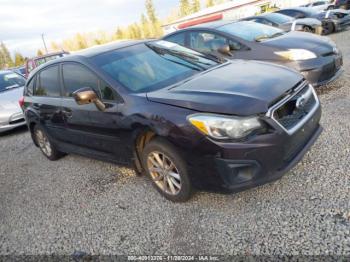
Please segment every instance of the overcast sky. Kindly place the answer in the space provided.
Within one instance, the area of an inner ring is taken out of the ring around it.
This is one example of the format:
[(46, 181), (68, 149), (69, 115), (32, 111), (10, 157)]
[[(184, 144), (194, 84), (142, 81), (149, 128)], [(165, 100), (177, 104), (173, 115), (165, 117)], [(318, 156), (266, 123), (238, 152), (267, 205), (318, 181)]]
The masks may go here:
[[(101, 30), (111, 32), (115, 30), (117, 26), (122, 26), (139, 20), (141, 13), (145, 11), (144, 4), (144, 0), (0, 0), (0, 40), (5, 43), (11, 52), (18, 51), (27, 56), (35, 55), (37, 49), (43, 48), (41, 34), (44, 33), (48, 46), (51, 41), (58, 41), (73, 36), (78, 32), (91, 32)], [(154, 0), (158, 17), (166, 17), (178, 4), (179, 0)]]

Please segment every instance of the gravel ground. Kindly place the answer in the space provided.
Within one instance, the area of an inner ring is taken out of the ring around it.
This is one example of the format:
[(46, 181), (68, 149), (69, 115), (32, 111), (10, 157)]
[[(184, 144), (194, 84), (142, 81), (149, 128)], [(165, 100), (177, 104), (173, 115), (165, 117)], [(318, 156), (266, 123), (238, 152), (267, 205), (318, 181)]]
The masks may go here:
[(332, 36), (344, 54), (344, 75), (335, 83), (319, 90), (323, 111), (322, 123), (325, 130), (318, 141), (300, 164), (278, 181), (240, 193), (229, 195), (197, 193), (191, 201), (183, 204), (174, 204), (161, 197), (144, 177), (139, 177), (131, 170), (106, 163), (72, 155), (55, 162), (48, 161), (32, 143), (28, 132), (22, 129), (0, 136), (0, 254), (71, 254), (78, 251), (94, 254), (215, 254), (293, 255), (297, 254), (312, 255), (350, 255), (350, 111), (350, 30)]

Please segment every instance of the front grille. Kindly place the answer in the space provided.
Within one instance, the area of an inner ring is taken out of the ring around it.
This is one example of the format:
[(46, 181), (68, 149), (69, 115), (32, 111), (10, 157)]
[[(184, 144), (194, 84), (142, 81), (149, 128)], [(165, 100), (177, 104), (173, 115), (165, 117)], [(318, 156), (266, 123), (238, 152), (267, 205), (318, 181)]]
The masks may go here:
[(302, 124), (306, 122), (309, 117), (318, 106), (318, 100), (313, 89), (314, 88), (304, 82), (299, 89), (293, 94), (292, 94), (284, 100), (277, 104), (269, 110), (272, 118), (285, 130), (290, 134), (294, 133)]

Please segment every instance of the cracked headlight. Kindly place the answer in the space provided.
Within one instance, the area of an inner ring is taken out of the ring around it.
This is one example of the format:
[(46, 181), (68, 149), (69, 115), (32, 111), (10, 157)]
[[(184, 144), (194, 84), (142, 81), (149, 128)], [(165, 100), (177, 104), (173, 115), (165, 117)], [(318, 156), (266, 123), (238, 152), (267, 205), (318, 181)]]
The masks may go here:
[(244, 118), (205, 114), (196, 114), (188, 117), (189, 122), (197, 129), (204, 134), (216, 139), (239, 139), (247, 136), (253, 131), (262, 127), (261, 123), (257, 117), (248, 117)]

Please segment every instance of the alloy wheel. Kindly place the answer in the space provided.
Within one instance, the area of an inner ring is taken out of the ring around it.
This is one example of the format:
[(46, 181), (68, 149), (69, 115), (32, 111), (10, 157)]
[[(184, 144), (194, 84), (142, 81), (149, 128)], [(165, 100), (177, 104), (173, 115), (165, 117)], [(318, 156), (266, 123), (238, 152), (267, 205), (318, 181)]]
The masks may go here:
[(171, 195), (176, 195), (180, 192), (181, 188), (181, 178), (178, 170), (175, 165), (170, 159), (170, 158), (163, 153), (155, 151), (149, 154), (147, 160), (147, 166), (150, 174), (153, 180), (158, 187), (164, 192)]
[(52, 152), (51, 144), (50, 143), (46, 135), (42, 130), (38, 129), (37, 131), (36, 129), (35, 137), (38, 144), (43, 153), (47, 156), (51, 156)]

